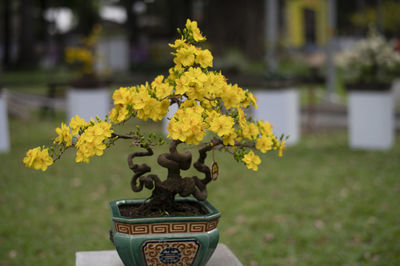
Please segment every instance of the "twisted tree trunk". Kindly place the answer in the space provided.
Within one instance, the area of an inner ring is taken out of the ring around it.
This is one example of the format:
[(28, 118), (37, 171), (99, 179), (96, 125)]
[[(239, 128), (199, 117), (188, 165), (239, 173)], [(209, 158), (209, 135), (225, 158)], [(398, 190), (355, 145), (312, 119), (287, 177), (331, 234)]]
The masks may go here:
[(177, 146), (183, 142), (174, 139), (170, 144), (169, 153), (164, 153), (158, 156), (158, 164), (168, 170), (167, 178), (163, 181), (156, 175), (150, 174), (144, 177), (144, 174), (151, 172), (151, 168), (145, 164), (138, 165), (133, 163), (134, 157), (152, 156), (153, 152), (151, 148), (145, 146), (141, 146), (147, 150), (146, 152), (134, 152), (128, 156), (128, 163), (130, 168), (134, 173), (131, 182), (131, 187), (133, 191), (137, 192), (141, 191), (145, 186), (148, 189), (153, 189), (150, 201), (149, 208), (165, 211), (174, 206), (174, 201), (176, 194), (185, 197), (192, 195), (199, 200), (205, 200), (207, 197), (207, 191), (206, 186), (212, 179), (210, 169), (205, 163), (207, 152), (211, 150), (222, 143), (221, 139), (215, 138), (208, 144), (199, 150), (199, 159), (194, 163), (194, 167), (200, 172), (204, 174), (204, 178), (201, 179), (196, 176), (190, 177), (182, 177), (180, 171), (190, 169), (192, 159), (192, 155), (189, 151), (183, 154), (177, 151)]

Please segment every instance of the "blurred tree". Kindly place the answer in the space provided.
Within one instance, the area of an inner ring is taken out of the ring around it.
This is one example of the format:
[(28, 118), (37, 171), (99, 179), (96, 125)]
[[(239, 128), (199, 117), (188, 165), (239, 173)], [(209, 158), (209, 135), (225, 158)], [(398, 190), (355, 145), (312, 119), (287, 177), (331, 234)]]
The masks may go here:
[(2, 3), (1, 7), (2, 27), (2, 32), (3, 50), (3, 54), (2, 63), (4, 68), (6, 68), (10, 67), (11, 59), (10, 61), (11, 35), (11, 18), (10, 1), (8, 0), (3, 0)]
[(90, 33), (93, 28), (95, 24), (99, 23), (100, 19), (99, 12), (101, 1), (93, 0), (83, 0), (85, 1), (77, 0), (65, 0), (66, 4), (71, 8), (76, 15), (78, 19), (77, 30), (78, 33), (86, 36)]
[(44, 42), (47, 40), (48, 34), (48, 22), (45, 18), (45, 14), (48, 7), (49, 1), (52, 1), (50, 0), (37, 0), (38, 3), (37, 4), (39, 12), (39, 16), (38, 21), (39, 19), (38, 28), (38, 40), (42, 42)]
[(34, 14), (35, 8), (34, 1), (30, 0), (20, 0), (18, 9), (19, 25), (18, 51), (17, 67), (21, 68), (29, 68), (35, 66), (35, 46), (36, 42), (35, 37), (35, 25)]
[(192, 18), (193, 14), (193, 4), (191, 0), (170, 0), (168, 6), (167, 5), (168, 11), (168, 34), (171, 36), (175, 36), (177, 28), (181, 28), (186, 23), (186, 19), (189, 18), (194, 19)]
[(366, 2), (366, 7), (353, 13), (349, 20), (355, 25), (362, 28), (366, 31), (370, 25), (374, 25), (378, 27), (383, 32), (393, 36), (400, 36), (400, 1), (389, 0), (387, 1), (374, 1), (374, 3)]
[(139, 0), (121, 0), (121, 5), (125, 8), (127, 16), (127, 19), (124, 25), (129, 38), (130, 46), (131, 47), (137, 43), (138, 39), (138, 25), (137, 16), (134, 11), (133, 8), (134, 4)]
[(264, 56), (265, 37), (264, 32), (264, 9), (265, 0), (244, 1), (240, 0), (220, 0), (218, 1), (209, 1), (205, 8), (205, 24), (208, 39), (212, 42), (214, 53), (221, 54), (229, 47), (237, 48), (243, 51), (248, 58), (257, 59)]

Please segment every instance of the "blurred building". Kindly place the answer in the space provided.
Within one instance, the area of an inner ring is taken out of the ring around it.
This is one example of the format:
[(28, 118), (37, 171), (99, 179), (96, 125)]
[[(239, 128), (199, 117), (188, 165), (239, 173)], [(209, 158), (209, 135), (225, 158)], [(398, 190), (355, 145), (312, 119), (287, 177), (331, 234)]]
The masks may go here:
[(289, 46), (296, 47), (323, 45), (326, 43), (327, 37), (327, 6), (325, 0), (291, 0), (286, 2), (285, 10), (287, 30), (287, 34), (286, 38)]

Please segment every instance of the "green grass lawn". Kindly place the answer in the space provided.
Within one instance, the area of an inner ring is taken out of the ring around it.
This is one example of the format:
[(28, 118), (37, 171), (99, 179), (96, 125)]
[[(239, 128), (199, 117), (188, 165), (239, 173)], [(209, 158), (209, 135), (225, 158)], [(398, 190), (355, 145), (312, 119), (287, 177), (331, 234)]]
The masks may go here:
[[(245, 265), (400, 265), (400, 141), (397, 141), (395, 148), (387, 152), (368, 152), (348, 150), (346, 132), (308, 136), (304, 136), (300, 144), (289, 148), (283, 158), (278, 158), (273, 154), (267, 154), (258, 172), (247, 170), (244, 165), (239, 165), (230, 157), (223, 153), (216, 153), (215, 158), (220, 166), (220, 178), (209, 185), (209, 199), (222, 213), (219, 228), (221, 235), (220, 242), (227, 244)], [(63, 119), (39, 121), (34, 115), (30, 121), (11, 120), (12, 150), (9, 154), (0, 154), (0, 265), (52, 265), (74, 265), (76, 251), (114, 249), (108, 238), (110, 219), (109, 201), (122, 198), (146, 197), (149, 193), (133, 194), (129, 186), (131, 173), (126, 164), (126, 156), (132, 148), (124, 141), (113, 147), (101, 158), (93, 158), (90, 164), (74, 164), (74, 154), (69, 153), (44, 173), (24, 168), (22, 160), (27, 149), (39, 145), (49, 144), (49, 139), (55, 136), (54, 130)], [(145, 126), (154, 131), (160, 130), (155, 124)], [(166, 169), (157, 169), (154, 164), (155, 173), (164, 174)]]

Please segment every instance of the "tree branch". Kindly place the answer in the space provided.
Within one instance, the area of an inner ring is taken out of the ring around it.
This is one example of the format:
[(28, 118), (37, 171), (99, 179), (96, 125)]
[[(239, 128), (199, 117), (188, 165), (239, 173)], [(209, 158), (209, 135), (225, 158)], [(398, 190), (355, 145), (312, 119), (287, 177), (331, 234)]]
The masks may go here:
[(207, 152), (211, 151), (211, 150), (220, 145), (224, 145), (222, 139), (215, 137), (214, 139), (209, 142), (209, 144), (199, 150), (199, 156), (198, 160), (194, 163), (194, 167), (200, 172), (204, 173), (205, 177), (205, 178), (200, 180), (203, 185), (207, 184), (212, 180), (210, 168), (205, 164), (205, 160), (207, 156)]
[[(131, 187), (133, 191), (138, 192), (142, 190), (144, 185), (147, 187), (152, 187), (152, 184), (149, 184), (149, 179), (143, 178), (142, 176), (146, 173), (151, 171), (151, 169), (147, 164), (143, 164), (139, 165), (133, 163), (133, 159), (136, 157), (152, 156), (153, 155), (153, 151), (150, 147), (141, 145), (141, 147), (146, 149), (148, 151), (144, 152), (134, 152), (128, 155), (128, 164), (130, 169), (135, 173), (131, 180)], [(137, 179), (140, 178), (139, 181), (139, 186), (137, 183)], [(156, 175), (152, 175), (150, 176), (154, 176)]]

